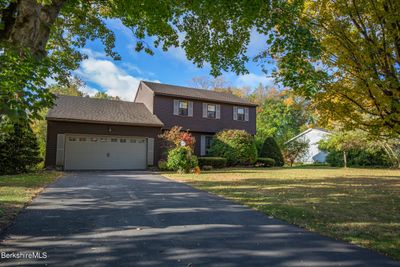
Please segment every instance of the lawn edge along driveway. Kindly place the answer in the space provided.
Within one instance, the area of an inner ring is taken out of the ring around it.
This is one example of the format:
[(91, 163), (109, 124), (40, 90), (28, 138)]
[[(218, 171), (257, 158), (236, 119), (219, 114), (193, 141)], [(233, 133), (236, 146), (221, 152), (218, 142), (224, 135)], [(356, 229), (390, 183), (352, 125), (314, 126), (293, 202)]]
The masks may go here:
[(200, 175), (190, 174), (163, 173), (162, 175), (172, 180), (185, 183), (193, 187), (222, 197), (231, 200), (278, 219), (316, 233), (363, 247), (374, 250), (395, 259), (400, 260), (400, 170), (384, 169), (328, 168), (308, 167), (306, 168), (232, 168), (204, 171)]
[(12, 224), (19, 213), (39, 194), (50, 184), (64, 175), (60, 172), (54, 171), (38, 171), (13, 175), (0, 175), (0, 234)]

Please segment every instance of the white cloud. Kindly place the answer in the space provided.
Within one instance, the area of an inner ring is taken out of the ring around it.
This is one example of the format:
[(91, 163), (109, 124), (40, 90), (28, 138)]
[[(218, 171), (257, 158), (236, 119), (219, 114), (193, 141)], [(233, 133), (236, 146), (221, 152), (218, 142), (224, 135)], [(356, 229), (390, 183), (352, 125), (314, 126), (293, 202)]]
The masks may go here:
[(252, 73), (248, 73), (250, 74), (240, 75), (238, 76), (236, 82), (237, 86), (247, 86), (252, 88), (256, 87), (261, 83), (265, 86), (269, 86), (274, 85), (274, 80), (272, 77), (268, 77), (265, 75), (259, 75)]
[[(99, 86), (103, 91), (112, 96), (117, 96), (124, 100), (132, 101), (140, 82), (144, 78), (140, 77), (135, 77), (128, 74), (111, 61), (106, 59), (101, 59), (89, 56), (90, 57), (82, 62), (80, 67), (76, 74), (84, 80), (84, 81), (93, 83)], [(97, 91), (96, 89), (89, 86), (84, 86), (81, 90), (87, 94), (94, 95)], [(138, 68), (137, 71), (141, 71)], [(129, 66), (133, 67), (134, 65)]]
[(78, 89), (84, 93), (84, 95), (88, 95), (92, 97), (93, 96), (98, 92), (99, 92), (98, 90), (89, 86), (85, 85), (81, 87)]

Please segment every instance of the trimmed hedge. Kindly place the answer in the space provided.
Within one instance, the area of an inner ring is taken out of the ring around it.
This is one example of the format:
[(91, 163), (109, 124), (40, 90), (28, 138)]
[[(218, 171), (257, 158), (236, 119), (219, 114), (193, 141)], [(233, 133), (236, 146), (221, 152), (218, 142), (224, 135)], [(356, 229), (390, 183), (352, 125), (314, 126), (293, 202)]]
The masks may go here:
[(198, 163), (201, 168), (203, 168), (203, 166), (211, 166), (214, 168), (222, 168), (226, 167), (227, 163), (227, 159), (222, 157), (199, 157), (198, 159)]
[(222, 157), (227, 159), (227, 166), (245, 165), (252, 164), (256, 161), (257, 157), (257, 151), (255, 143), (254, 137), (245, 131), (243, 130), (232, 130), (224, 130), (219, 132), (214, 136), (211, 147), (209, 150), (210, 155), (217, 157)]
[(275, 166), (275, 160), (271, 158), (258, 158), (256, 162), (256, 163), (264, 165), (266, 167), (270, 167)]

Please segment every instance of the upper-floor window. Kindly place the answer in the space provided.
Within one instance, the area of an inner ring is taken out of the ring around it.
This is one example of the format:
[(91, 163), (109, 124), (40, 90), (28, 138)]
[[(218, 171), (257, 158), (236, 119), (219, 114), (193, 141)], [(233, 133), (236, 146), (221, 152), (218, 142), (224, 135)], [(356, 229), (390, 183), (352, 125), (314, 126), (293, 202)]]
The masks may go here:
[(207, 104), (207, 118), (216, 118), (216, 105), (214, 104)]
[(220, 115), (221, 111), (220, 111), (221, 109), (219, 104), (203, 103), (203, 118), (216, 119), (220, 119)]
[(173, 104), (173, 114), (177, 116), (193, 117), (193, 102), (188, 100), (182, 100), (174, 99)]
[(238, 107), (237, 110), (237, 120), (242, 121), (246, 120), (245, 119), (245, 109), (242, 107)]
[(245, 107), (234, 106), (233, 109), (233, 119), (239, 121), (249, 121), (249, 108)]
[(189, 112), (189, 102), (185, 100), (179, 100), (179, 115), (183, 116), (187, 116), (189, 114), (188, 110)]

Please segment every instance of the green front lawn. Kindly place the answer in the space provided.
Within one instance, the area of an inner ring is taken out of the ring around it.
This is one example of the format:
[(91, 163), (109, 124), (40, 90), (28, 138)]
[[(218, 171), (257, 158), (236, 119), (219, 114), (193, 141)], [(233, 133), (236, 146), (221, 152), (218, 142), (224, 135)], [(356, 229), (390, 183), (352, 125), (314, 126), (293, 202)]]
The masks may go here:
[(228, 169), (205, 172), (199, 175), (191, 174), (176, 174), (166, 173), (165, 176), (172, 179), (185, 182), (195, 187), (224, 197), (242, 203), (272, 216), (322, 234), (347, 241), (358, 245), (376, 250), (400, 260), (400, 170), (376, 169), (352, 169), (320, 167), (308, 168), (260, 168)]
[(0, 176), (0, 231), (10, 224), (16, 216), (32, 199), (34, 197), (43, 190), (43, 188), (61, 176), (61, 172), (47, 171), (38, 172), (15, 175), (8, 175)]

